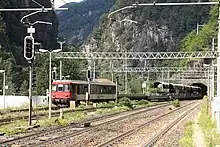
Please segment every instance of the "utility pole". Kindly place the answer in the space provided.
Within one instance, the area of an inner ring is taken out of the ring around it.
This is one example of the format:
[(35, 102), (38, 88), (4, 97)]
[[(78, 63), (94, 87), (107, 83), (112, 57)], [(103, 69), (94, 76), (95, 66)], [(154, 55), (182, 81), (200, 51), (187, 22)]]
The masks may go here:
[(148, 66), (147, 77), (147, 93), (149, 93), (149, 87), (150, 83), (149, 85), (150, 80), (149, 77), (150, 77), (149, 73), (150, 75), (149, 71), (149, 67)]
[[(211, 86), (211, 99), (214, 100), (215, 94), (214, 95), (215, 87), (215, 83), (214, 85), (215, 81), (215, 73), (214, 62), (212, 59), (211, 66), (212, 70), (211, 68), (212, 73), (211, 71), (212, 75), (211, 82), (212, 85)], [(212, 42), (212, 50), (214, 53), (215, 49), (215, 40), (213, 37)]]
[(60, 60), (60, 80), (62, 80), (62, 60)]
[[(60, 80), (62, 80), (62, 60), (60, 60)], [(66, 41), (61, 41), (57, 40), (57, 41), (60, 45), (60, 48), (63, 49), (63, 45), (65, 42)], [(52, 3), (53, 3), (53, 2), (52, 1)]]
[(89, 77), (87, 77), (88, 83), (88, 95), (87, 100), (87, 104), (88, 106), (90, 102), (90, 98), (91, 86), (91, 67), (89, 62), (88, 71), (87, 75), (88, 74), (87, 76)]
[(112, 83), (114, 80), (114, 76), (113, 69), (114, 65), (113, 67), (113, 61), (111, 59), (110, 63), (111, 69), (111, 75)]
[[(86, 99), (86, 104), (88, 105), (90, 103), (90, 99), (91, 87), (91, 59), (92, 58), (88, 59), (88, 63), (87, 76), (88, 87), (87, 90), (88, 88)], [(86, 52), (89, 53), (90, 53), (90, 46), (86, 46), (89, 48), (86, 48)]]
[(95, 80), (95, 76), (96, 68), (95, 70), (96, 66), (95, 60), (93, 60), (93, 80)]
[(24, 39), (24, 56), (28, 62), (29, 66), (29, 114), (28, 125), (31, 125), (32, 123), (32, 62), (34, 58), (34, 42), (33, 33), (35, 33), (35, 30), (32, 25), (31, 25), (27, 32), (31, 35), (30, 36), (26, 36)]
[(125, 92), (127, 95), (128, 91), (128, 74), (127, 69), (128, 71), (127, 65), (128, 67), (127, 63), (127, 59), (125, 59), (125, 72), (126, 70), (125, 75)]
[(5, 103), (5, 93), (6, 79), (6, 74), (4, 70), (3, 75), (3, 92), (4, 106), (4, 110), (6, 108)]
[(49, 54), (49, 114), (48, 118), (51, 119), (51, 114), (52, 100), (52, 99), (51, 95), (52, 91), (51, 87), (52, 89), (51, 81), (52, 83), (51, 73), (52, 67), (51, 63), (52, 65), (51, 60), (52, 56), (51, 58), (52, 51), (50, 51)]
[(6, 75), (5, 72), (7, 71), (4, 70), (0, 70), (0, 73), (3, 73), (3, 90), (2, 88), (3, 93), (3, 97), (4, 105), (4, 110), (6, 108), (5, 103), (5, 85), (6, 81), (5, 83), (6, 79)]
[[(217, 106), (217, 101), (220, 102), (220, 56), (217, 56), (217, 93), (216, 108)], [(216, 116), (217, 120), (217, 130), (219, 134), (220, 132), (220, 110), (219, 106), (220, 108), (219, 104), (218, 107), (216, 111), (217, 111), (217, 118)], [(220, 53), (220, 15), (219, 13), (218, 21), (219, 26), (218, 27), (218, 48), (217, 52)], [(220, 6), (219, 8), (219, 12), (220, 12)]]
[(28, 125), (31, 125), (32, 123), (32, 64), (33, 63), (29, 62), (29, 118)]

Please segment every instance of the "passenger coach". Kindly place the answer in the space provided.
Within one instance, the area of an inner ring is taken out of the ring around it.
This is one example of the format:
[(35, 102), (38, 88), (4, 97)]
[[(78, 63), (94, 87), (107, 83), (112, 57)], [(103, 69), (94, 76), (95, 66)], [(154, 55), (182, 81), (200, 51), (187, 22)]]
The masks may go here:
[[(57, 80), (52, 83), (52, 103), (58, 106), (62, 106), (65, 105), (69, 106), (70, 102), (70, 101), (74, 101), (77, 103), (80, 101), (86, 101), (86, 92), (88, 92), (88, 83), (87, 81), (71, 80)], [(116, 84), (106, 79), (95, 79), (94, 81), (90, 82), (90, 101), (104, 101), (115, 100), (116, 98)]]

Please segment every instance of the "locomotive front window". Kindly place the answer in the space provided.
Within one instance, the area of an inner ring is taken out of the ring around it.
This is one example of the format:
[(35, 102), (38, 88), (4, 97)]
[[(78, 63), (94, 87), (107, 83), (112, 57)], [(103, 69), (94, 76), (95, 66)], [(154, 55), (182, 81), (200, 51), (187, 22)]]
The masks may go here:
[(63, 91), (63, 84), (58, 84), (57, 87), (57, 91)]
[(52, 85), (52, 91), (61, 92), (70, 91), (71, 89), (71, 85), (69, 84), (59, 84), (55, 85)]

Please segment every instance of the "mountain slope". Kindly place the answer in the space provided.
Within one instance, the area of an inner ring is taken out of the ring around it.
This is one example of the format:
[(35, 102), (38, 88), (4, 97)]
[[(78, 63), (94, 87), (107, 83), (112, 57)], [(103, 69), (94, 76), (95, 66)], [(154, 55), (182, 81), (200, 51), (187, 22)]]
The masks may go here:
[(83, 42), (88, 36), (92, 31), (94, 27), (98, 25), (100, 17), (102, 14), (108, 12), (109, 10), (113, 5), (115, 0), (84, 0), (83, 2), (77, 3), (73, 2), (63, 6), (64, 7), (68, 7), (70, 11), (64, 11), (57, 14), (59, 22), (59, 36), (65, 37), (67, 40), (69, 44), (76, 44), (81, 45)]
[[(148, 7), (138, 7), (134, 9), (125, 10), (111, 17), (119, 21), (111, 21), (107, 19), (107, 15), (104, 15), (100, 21), (102, 22), (93, 32), (83, 46), (85, 48), (90, 48), (91, 51), (117, 51), (124, 52), (128, 51), (141, 52), (153, 52), (157, 51), (161, 52), (174, 51), (179, 51), (180, 49), (181, 40), (190, 32), (196, 28), (197, 23), (202, 24), (207, 23), (209, 16), (210, 6), (152, 6)], [(147, 60), (147, 66), (177, 66), (178, 61), (151, 60)], [(116, 0), (117, 5), (114, 5), (113, 7), (114, 11), (115, 9), (134, 4), (134, 0)], [(136, 67), (137, 66), (144, 66), (143, 60), (129, 60), (127, 65)], [(101, 69), (109, 69), (109, 61), (99, 61), (95, 65)], [(121, 68), (126, 66), (125, 61), (113, 61), (115, 67)], [(138, 24), (127, 22), (123, 22), (121, 23), (117, 22), (124, 19), (128, 19), (138, 21)], [(175, 2), (177, 1), (171, 0), (157, 0), (157, 2)], [(153, 2), (153, 0), (141, 0), (140, 3), (146, 3)], [(155, 74), (150, 76), (152, 80), (160, 77)], [(183, 2), (197, 2), (197, 0), (186, 0)], [(102, 74), (102, 73), (98, 76), (110, 76), (110, 74)], [(118, 79), (123, 79), (123, 75), (118, 75), (122, 77)], [(132, 79), (128, 79), (129, 81)]]
[[(27, 62), (23, 56), (23, 38), (28, 35), (26, 31), (27, 29), (20, 21), (23, 16), (31, 12), (2, 12), (0, 15), (0, 69), (6, 70), (6, 83), (8, 87), (6, 94), (14, 94), (20, 92), (21, 85), (25, 85), (27, 89), (28, 87), (27, 83), (28, 79), (28, 69)], [(29, 18), (29, 21), (33, 23), (38, 20), (43, 21), (48, 21), (53, 23), (53, 26), (37, 25), (35, 27), (37, 32), (34, 34), (35, 42), (39, 42), (42, 43), (44, 48), (49, 49), (54, 49), (57, 45), (56, 41), (57, 37), (57, 32), (58, 24), (56, 16), (54, 12), (45, 13), (37, 14)], [(35, 7), (40, 7), (28, 0), (0, 0), (0, 8), (14, 8)], [(38, 2), (46, 7), (51, 7), (50, 0), (37, 0)], [(3, 78), (1, 78), (2, 74), (0, 74), (0, 83)], [(0, 84), (0, 88), (3, 86)], [(43, 62), (45, 61), (40, 61)]]

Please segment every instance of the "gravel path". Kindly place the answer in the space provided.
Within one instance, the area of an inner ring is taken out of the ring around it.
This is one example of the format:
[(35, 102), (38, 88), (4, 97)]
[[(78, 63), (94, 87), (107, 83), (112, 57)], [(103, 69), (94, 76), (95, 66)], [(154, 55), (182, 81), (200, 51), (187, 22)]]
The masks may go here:
[(198, 121), (199, 123), (199, 118), (201, 114), (201, 112), (199, 112), (197, 116), (195, 118), (193, 126), (193, 141), (194, 147), (206, 147), (204, 134), (203, 133), (200, 127), (199, 128), (199, 124)]

